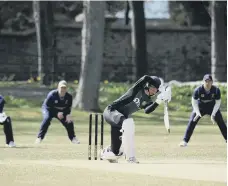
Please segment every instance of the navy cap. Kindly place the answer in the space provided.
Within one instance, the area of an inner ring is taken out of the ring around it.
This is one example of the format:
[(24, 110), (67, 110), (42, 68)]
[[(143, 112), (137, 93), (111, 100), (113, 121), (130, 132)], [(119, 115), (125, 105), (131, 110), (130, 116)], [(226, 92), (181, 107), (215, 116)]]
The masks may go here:
[(203, 79), (204, 81), (208, 80), (213, 81), (212, 76), (209, 74), (205, 74), (207, 75), (204, 75)]

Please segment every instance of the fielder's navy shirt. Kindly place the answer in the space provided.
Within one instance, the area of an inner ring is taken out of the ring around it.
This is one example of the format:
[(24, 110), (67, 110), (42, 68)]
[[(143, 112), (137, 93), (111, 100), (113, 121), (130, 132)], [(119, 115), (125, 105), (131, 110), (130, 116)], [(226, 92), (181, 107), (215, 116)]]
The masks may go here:
[(51, 112), (57, 113), (58, 112), (63, 112), (65, 116), (66, 115), (71, 113), (72, 101), (72, 95), (67, 92), (66, 93), (64, 97), (60, 97), (58, 93), (58, 90), (53, 90), (49, 92), (47, 97), (44, 101), (42, 107), (47, 110)]
[(0, 113), (4, 112), (3, 111), (4, 106), (5, 102), (5, 101), (2, 95), (0, 95)]
[(212, 86), (210, 90), (208, 91), (205, 90), (203, 85), (201, 85), (194, 90), (193, 94), (193, 98), (197, 100), (198, 100), (198, 104), (200, 109), (213, 110), (213, 108), (215, 104), (215, 100), (217, 100), (221, 99), (221, 95), (220, 90), (219, 88), (213, 85)]

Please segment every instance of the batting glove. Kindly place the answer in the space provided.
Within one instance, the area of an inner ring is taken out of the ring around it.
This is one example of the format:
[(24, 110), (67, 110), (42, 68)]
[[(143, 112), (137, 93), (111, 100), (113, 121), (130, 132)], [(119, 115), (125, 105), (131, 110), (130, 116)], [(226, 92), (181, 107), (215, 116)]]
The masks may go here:
[(163, 94), (161, 92), (157, 97), (156, 101), (155, 102), (160, 105), (164, 99), (163, 98)]
[(163, 100), (167, 102), (170, 102), (171, 100), (171, 94), (168, 92), (164, 92), (163, 95)]
[(216, 123), (215, 118), (215, 116), (213, 115), (211, 115), (211, 120), (214, 125)]

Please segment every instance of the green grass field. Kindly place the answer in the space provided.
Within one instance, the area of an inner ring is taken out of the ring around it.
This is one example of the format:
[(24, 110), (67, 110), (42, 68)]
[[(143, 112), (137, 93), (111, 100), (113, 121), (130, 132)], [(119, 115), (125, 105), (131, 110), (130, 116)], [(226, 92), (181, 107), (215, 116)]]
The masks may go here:
[[(3, 131), (0, 129), (0, 184), (6, 186), (60, 186), (64, 185), (69, 186), (112, 186), (116, 185), (121, 186), (147, 186), (151, 185), (164, 186), (226, 186), (226, 172), (227, 152), (226, 145), (217, 125), (212, 125), (209, 117), (205, 117), (201, 119), (193, 134), (192, 139), (187, 148), (180, 148), (178, 145), (184, 134), (190, 113), (180, 112), (170, 112), (171, 133), (167, 134), (166, 130), (163, 123), (163, 114), (160, 110), (156, 111), (151, 115), (146, 115), (141, 112), (134, 115), (136, 126), (136, 153), (140, 164), (127, 164), (123, 157), (118, 164), (111, 164), (105, 161), (87, 161), (88, 137), (88, 113), (77, 111), (73, 111), (73, 119), (75, 123), (75, 128), (76, 134), (81, 142), (79, 145), (71, 144), (67, 137), (64, 127), (54, 119), (43, 142), (38, 145), (34, 144), (41, 120), (41, 113), (39, 108), (23, 109), (19, 109), (7, 108), (6, 113), (12, 117), (15, 140), (18, 148), (6, 148), (4, 144), (4, 138)], [(109, 125), (105, 124), (104, 146), (109, 145), (110, 141), (109, 130)], [(226, 119), (226, 113), (223, 113), (224, 119)]]

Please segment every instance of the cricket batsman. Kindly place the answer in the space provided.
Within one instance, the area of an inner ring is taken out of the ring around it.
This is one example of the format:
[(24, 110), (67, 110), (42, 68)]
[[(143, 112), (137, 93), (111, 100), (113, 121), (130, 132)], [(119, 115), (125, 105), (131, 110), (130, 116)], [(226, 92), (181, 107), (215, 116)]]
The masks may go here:
[(183, 140), (179, 145), (179, 146), (184, 147), (186, 147), (193, 133), (195, 127), (199, 120), (205, 115), (209, 115), (211, 116), (211, 120), (214, 125), (216, 122), (225, 140), (227, 141), (227, 127), (224, 121), (221, 113), (219, 109), (221, 104), (221, 98), (220, 89), (212, 84), (213, 84), (213, 80), (211, 75), (210, 74), (206, 74), (203, 78), (203, 85), (200, 86), (195, 89), (193, 93), (192, 100), (191, 99), (193, 110), (191, 114)]
[(16, 144), (14, 143), (14, 139), (12, 126), (12, 122), (10, 117), (5, 114), (5, 112), (3, 112), (4, 106), (6, 102), (5, 101), (3, 97), (3, 96), (0, 95), (0, 125), (3, 125), (3, 129), (6, 139), (6, 146), (9, 147), (16, 147)]
[[(151, 76), (145, 75), (138, 80), (125, 94), (106, 107), (103, 113), (104, 118), (107, 123), (111, 125), (111, 145), (104, 149), (101, 153), (101, 158), (108, 161), (113, 163), (117, 161), (119, 156), (125, 154), (126, 159), (130, 163), (139, 163), (135, 156), (135, 143), (134, 145), (135, 126), (134, 121), (131, 115), (141, 109), (144, 109), (146, 114), (153, 112), (163, 101), (171, 101), (171, 92), (166, 92), (163, 88), (163, 84), (161, 79), (155, 76)], [(121, 144), (124, 152), (120, 150)]]
[(39, 132), (35, 143), (41, 143), (41, 142), (44, 138), (49, 126), (50, 126), (51, 122), (52, 119), (55, 118), (59, 120), (65, 128), (67, 130), (68, 136), (72, 143), (76, 144), (80, 143), (78, 139), (76, 138), (74, 130), (74, 124), (71, 118), (71, 113), (72, 101), (73, 99), (71, 94), (67, 92), (67, 82), (63, 80), (58, 83), (58, 85), (57, 89), (53, 90), (48, 93), (47, 97), (44, 101), (42, 107), (43, 120), (41, 124)]

